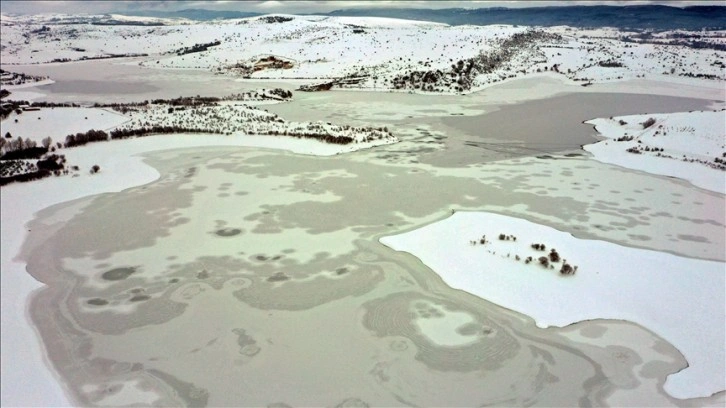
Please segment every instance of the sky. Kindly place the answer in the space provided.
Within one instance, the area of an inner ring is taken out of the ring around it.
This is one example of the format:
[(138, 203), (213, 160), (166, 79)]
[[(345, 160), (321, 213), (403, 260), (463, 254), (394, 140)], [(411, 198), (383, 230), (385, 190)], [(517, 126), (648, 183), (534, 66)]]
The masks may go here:
[(340, 9), (381, 7), (410, 8), (453, 8), (520, 7), (582, 5), (614, 5), (659, 4), (681, 7), (692, 5), (714, 4), (726, 5), (726, 1), (638, 1), (631, 0), (609, 1), (444, 1), (383, 1), (379, 0), (349, 1), (239, 1), (221, 0), (199, 1), (195, 0), (121, 1), (36, 1), (1, 0), (0, 11), (9, 14), (31, 14), (54, 13), (81, 14), (98, 14), (138, 10), (149, 10), (172, 11), (192, 8), (214, 10), (229, 10), (266, 13), (323, 13)]

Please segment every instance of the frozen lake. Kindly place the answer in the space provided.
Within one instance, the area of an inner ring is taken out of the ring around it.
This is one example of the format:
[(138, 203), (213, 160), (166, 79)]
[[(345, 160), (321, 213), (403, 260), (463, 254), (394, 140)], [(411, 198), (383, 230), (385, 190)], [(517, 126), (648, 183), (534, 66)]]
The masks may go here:
[[(90, 197), (46, 209), (27, 227), (31, 231), (22, 254), (31, 275), (49, 286), (32, 296), (29, 313), (48, 351), (49, 360), (78, 405), (150, 404), (204, 406), (392, 406), (411, 405), (470, 406), (483, 404), (561, 406), (631, 403), (666, 406), (682, 404), (662, 391), (664, 378), (687, 365), (676, 349), (645, 328), (623, 321), (587, 321), (563, 328), (538, 329), (529, 318), (449, 286), (413, 256), (393, 251), (377, 242), (380, 237), (414, 229), (450, 215), (453, 209), (490, 211), (524, 218), (584, 237), (704, 259), (724, 261), (724, 197), (678, 181), (594, 162), (578, 146), (593, 140), (595, 132), (583, 120), (626, 113), (696, 110), (712, 107), (712, 100), (599, 92), (543, 81), (530, 83), (542, 99), (525, 102), (527, 92), (510, 95), (519, 104), (503, 104), (512, 86), (463, 97), (360, 92), (296, 93), (294, 102), (266, 107), (286, 119), (388, 126), (403, 142), (335, 157), (309, 157), (262, 149), (219, 147), (155, 152), (146, 160), (162, 174), (160, 180), (117, 193)], [(119, 66), (104, 79), (118, 81), (108, 85), (63, 82), (81, 80), (69, 64), (49, 68), (29, 67), (27, 73), (50, 75), (59, 82), (41, 89), (50, 100), (83, 101), (122, 86), (128, 91), (106, 96), (107, 101), (179, 96), (183, 94), (226, 95), (257, 84), (196, 72), (180, 72), (177, 80), (200, 84), (190, 88), (135, 66)], [(658, 217), (668, 217), (667, 232)]]

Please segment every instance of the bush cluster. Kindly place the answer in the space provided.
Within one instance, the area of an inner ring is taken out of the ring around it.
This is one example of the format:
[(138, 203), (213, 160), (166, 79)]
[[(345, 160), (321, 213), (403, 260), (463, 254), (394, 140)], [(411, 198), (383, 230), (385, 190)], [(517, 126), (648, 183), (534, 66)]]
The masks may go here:
[(646, 121), (642, 123), (642, 125), (644, 129), (648, 128), (654, 124), (655, 124), (656, 121), (655, 118), (649, 117)]
[(108, 140), (108, 134), (100, 129), (99, 131), (93, 130), (89, 130), (88, 132), (82, 133), (78, 133), (74, 135), (67, 135), (65, 141), (64, 145), (66, 148), (71, 147), (84, 145), (91, 142), (104, 141)]
[(533, 243), (535, 244), (531, 244), (531, 247), (536, 250), (538, 251), (542, 251), (546, 250), (546, 246), (543, 244)]
[(0, 177), (0, 186), (3, 186), (13, 182), (24, 182), (31, 181), (44, 178), (50, 176), (52, 172), (45, 170), (37, 170), (39, 171), (29, 173), (19, 174), (13, 176), (5, 177)]
[(0, 160), (6, 160), (29, 159), (37, 159), (39, 158), (49, 150), (45, 147), (30, 147), (24, 149), (8, 151), (0, 157)]
[(117, 129), (110, 132), (111, 139), (123, 139), (131, 137), (138, 137), (150, 134), (188, 133), (216, 133), (205, 129), (180, 127), (178, 126), (151, 126), (132, 129)]
[(196, 44), (190, 47), (185, 47), (178, 49), (174, 52), (179, 56), (206, 51), (209, 48), (220, 45), (221, 43), (219, 40), (207, 43), (202, 43)]

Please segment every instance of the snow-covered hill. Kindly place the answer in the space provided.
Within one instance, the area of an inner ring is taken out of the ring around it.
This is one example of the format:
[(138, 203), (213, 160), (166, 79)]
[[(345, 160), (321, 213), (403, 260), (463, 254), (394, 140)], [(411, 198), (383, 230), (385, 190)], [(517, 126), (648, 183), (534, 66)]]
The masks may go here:
[[(12, 17), (1, 15), (2, 59), (4, 64), (22, 64), (142, 55), (140, 64), (152, 68), (203, 69), (223, 74), (262, 78), (302, 78), (322, 82), (334, 80), (337, 86), (382, 90), (395, 89), (430, 92), (469, 92), (509, 79), (536, 72), (553, 71), (584, 84), (641, 78), (695, 77), (716, 80), (726, 79), (725, 52), (726, 39), (723, 32), (658, 34), (647, 38), (612, 29), (582, 30), (566, 27), (539, 28), (503, 25), (477, 26), (449, 26), (444, 24), (380, 18), (271, 15), (244, 19), (200, 22), (195, 21), (111, 16), (90, 16), (83, 20), (73, 16), (42, 16)], [(688, 43), (689, 38), (698, 38), (700, 49), (674, 43)], [(269, 64), (270, 57), (283, 62)]]

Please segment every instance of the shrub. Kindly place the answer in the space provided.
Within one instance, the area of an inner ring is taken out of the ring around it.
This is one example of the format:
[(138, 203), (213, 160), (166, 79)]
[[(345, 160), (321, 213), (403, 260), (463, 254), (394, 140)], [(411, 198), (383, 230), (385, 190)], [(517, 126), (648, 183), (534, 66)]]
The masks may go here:
[(553, 248), (550, 253), (549, 256), (550, 261), (553, 262), (558, 262), (560, 259), (560, 257), (556, 250)]
[(545, 267), (548, 267), (549, 265), (549, 260), (547, 257), (543, 256), (541, 257), (539, 257), (538, 260), (541, 265)]
[(90, 142), (103, 141), (108, 140), (108, 134), (103, 131), (89, 130), (88, 132), (82, 133), (78, 133), (74, 135), (67, 135), (65, 140), (65, 148), (77, 146), (84, 145)]
[(93, 165), (90, 171), (91, 174), (94, 174), (99, 172), (100, 170), (100, 166), (96, 165)]
[(653, 117), (649, 118), (644, 122), (642, 124), (643, 128), (645, 129), (653, 125), (656, 121)]
[(610, 60), (611, 61), (599, 61), (598, 64), (601, 67), (614, 68), (621, 67), (625, 66), (620, 62), (618, 61), (614, 61)]
[(632, 153), (635, 154), (642, 154), (642, 152), (638, 149), (636, 147), (632, 147), (627, 149), (626, 148), (626, 152)]
[(564, 262), (560, 270), (560, 273), (566, 275), (573, 274), (574, 272), (573, 268), (568, 264)]
[(52, 154), (45, 159), (40, 160), (36, 163), (38, 170), (56, 171), (60, 170), (64, 168), (64, 156), (59, 156), (55, 154)]
[(20, 174), (8, 177), (0, 177), (0, 185), (5, 185), (14, 182), (25, 182), (39, 179), (50, 176), (51, 172), (47, 170), (39, 170), (35, 172)]

